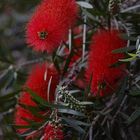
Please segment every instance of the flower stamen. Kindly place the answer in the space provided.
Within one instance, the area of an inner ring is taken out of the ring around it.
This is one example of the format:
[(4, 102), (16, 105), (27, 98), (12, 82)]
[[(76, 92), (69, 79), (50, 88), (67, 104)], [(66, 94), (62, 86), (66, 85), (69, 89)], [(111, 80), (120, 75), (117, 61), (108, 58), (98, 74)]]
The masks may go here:
[(40, 31), (39, 33), (38, 31), (38, 36), (41, 40), (45, 40), (47, 37), (48, 33), (45, 31)]

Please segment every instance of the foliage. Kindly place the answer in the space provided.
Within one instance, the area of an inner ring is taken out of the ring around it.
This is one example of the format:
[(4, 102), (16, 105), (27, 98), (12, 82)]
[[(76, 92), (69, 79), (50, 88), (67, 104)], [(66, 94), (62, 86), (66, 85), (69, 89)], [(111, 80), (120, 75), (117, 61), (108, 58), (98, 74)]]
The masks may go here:
[[(24, 139), (24, 136), (29, 136), (33, 130), (41, 130), (43, 125), (53, 120), (56, 112), (60, 118), (61, 122), (65, 128), (64, 131), (67, 138), (73, 140), (77, 139), (84, 140), (88, 139), (91, 140), (135, 140), (140, 139), (139, 131), (140, 129), (140, 53), (140, 41), (139, 37), (140, 29), (139, 22), (140, 24), (140, 15), (139, 8), (140, 6), (138, 1), (132, 2), (116, 0), (86, 0), (78, 1), (81, 10), (80, 14), (82, 18), (78, 20), (78, 26), (82, 26), (84, 28), (82, 34), (78, 34), (81, 38), (83, 35), (83, 44), (81, 44), (82, 52), (82, 57), (81, 57), (71, 65), (72, 58), (76, 53), (77, 50), (74, 43), (74, 38), (78, 37), (73, 33), (70, 35), (72, 36), (71, 40), (72, 46), (69, 45), (70, 42), (65, 42), (65, 44), (61, 46), (51, 55), (44, 53), (37, 53), (28, 48), (25, 42), (25, 27), (28, 20), (36, 5), (38, 4), (39, 0), (32, 0), (28, 1), (22, 0), (3, 0), (0, 4), (0, 22), (4, 24), (0, 24), (0, 100), (1, 104), (0, 109), (0, 128), (2, 131), (2, 139), (7, 140), (13, 140), (17, 139), (20, 140)], [(110, 28), (112, 27), (120, 28), (126, 32), (122, 36), (123, 39), (127, 40), (127, 47), (112, 51), (115, 53), (125, 53), (127, 58), (119, 60), (123, 63), (127, 63), (127, 71), (128, 75), (123, 79), (121, 85), (114, 94), (103, 97), (89, 97), (90, 84), (84, 88), (79, 88), (74, 82), (78, 77), (82, 77), (83, 73), (87, 64), (88, 51), (91, 37), (99, 28)], [(33, 99), (39, 106), (38, 108), (30, 107), (26, 107), (35, 115), (39, 115), (37, 112), (39, 108), (43, 109), (47, 107), (51, 108), (53, 116), (48, 119), (46, 117), (43, 123), (28, 122), (31, 125), (23, 127), (31, 128), (30, 131), (21, 135), (16, 134), (15, 128), (21, 128), (24, 126), (15, 126), (13, 121), (14, 115), (14, 110), (17, 103), (17, 100), (20, 94), (23, 89), (22, 85), (24, 84), (28, 74), (28, 72), (35, 63), (46, 61), (46, 60), (53, 63), (60, 73), (63, 64), (65, 64), (63, 70), (62, 79), (57, 88), (57, 102), (53, 104), (49, 103), (38, 96), (30, 89), (24, 89), (29, 92)], [(71, 50), (69, 54), (61, 52), (63, 48), (68, 48)], [(87, 41), (84, 43), (84, 38)]]

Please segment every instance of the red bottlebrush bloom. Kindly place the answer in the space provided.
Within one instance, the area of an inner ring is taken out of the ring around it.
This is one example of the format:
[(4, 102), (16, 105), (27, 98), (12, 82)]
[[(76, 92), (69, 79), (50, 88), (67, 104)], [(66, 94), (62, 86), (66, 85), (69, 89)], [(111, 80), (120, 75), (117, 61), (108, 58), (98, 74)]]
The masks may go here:
[(55, 48), (59, 46), (62, 41), (66, 40), (68, 33), (69, 28), (71, 28), (75, 23), (78, 11), (78, 7), (75, 1), (76, 0), (44, 0), (38, 7), (35, 12), (28, 24), (27, 26), (27, 30), (26, 34), (27, 38), (27, 42), (34, 50), (39, 51), (46, 51), (49, 53), (51, 53)]
[[(53, 64), (50, 64), (50, 65), (46, 63), (42, 64), (44, 65), (38, 65), (34, 67), (32, 71), (28, 78), (27, 82), (26, 82), (25, 86), (29, 87), (31, 90), (35, 92), (40, 96), (48, 101), (53, 101), (54, 99), (54, 95), (56, 87), (59, 81), (59, 77), (58, 73)], [(48, 91), (48, 86), (49, 81), (51, 81), (49, 94)]]
[(93, 37), (93, 42), (90, 47), (89, 59), (87, 71), (86, 72), (87, 80), (90, 81), (92, 75), (91, 87), (91, 91), (94, 95), (98, 95), (103, 96), (107, 94), (111, 93), (116, 90), (116, 89), (118, 85), (118, 80), (120, 80), (125, 74), (123, 71), (124, 68), (125, 70), (125, 65), (121, 65), (118, 67), (110, 67), (114, 64), (120, 59), (124, 58), (124, 55), (119, 53), (120, 54), (113, 54), (112, 51), (116, 49), (124, 47), (126, 45), (126, 41), (122, 40), (119, 35), (120, 33), (120, 32), (116, 30), (108, 31), (103, 31), (103, 30), (98, 33), (96, 33)]
[[(46, 100), (47, 101), (53, 102), (54, 100), (55, 94), (55, 90), (57, 85), (59, 81), (59, 77), (57, 72), (53, 65), (50, 65), (46, 63), (42, 64), (44, 65), (37, 65), (31, 72), (31, 73), (28, 78), (26, 84), (25, 82), (25, 86), (29, 88), (39, 96)], [(40, 120), (42, 119), (37, 118), (30, 112), (21, 106), (18, 105), (16, 108), (15, 117), (15, 124), (17, 125), (21, 125), (28, 126), (28, 122), (23, 119), (24, 118), (38, 122), (42, 121)], [(36, 104), (32, 99), (31, 95), (29, 93), (25, 92), (24, 93), (23, 92), (19, 98), (18, 102), (19, 104), (23, 104), (29, 106), (36, 106)], [(22, 133), (29, 129), (18, 129), (17, 132)], [(39, 112), (42, 114), (43, 114), (43, 112)], [(49, 84), (50, 82), (50, 86)], [(48, 92), (49, 90), (49, 94)]]
[(64, 135), (61, 127), (58, 127), (51, 124), (48, 124), (45, 129), (44, 139), (42, 140), (64, 140)]

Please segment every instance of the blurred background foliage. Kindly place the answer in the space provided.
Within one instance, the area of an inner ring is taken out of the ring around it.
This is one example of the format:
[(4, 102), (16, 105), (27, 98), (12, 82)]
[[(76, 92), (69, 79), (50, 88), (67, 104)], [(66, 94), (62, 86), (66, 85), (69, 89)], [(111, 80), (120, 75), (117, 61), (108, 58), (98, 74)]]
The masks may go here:
[[(16, 104), (17, 98), (23, 84), (25, 82), (28, 71), (31, 67), (31, 64), (41, 61), (45, 59), (45, 54), (36, 53), (29, 48), (27, 46), (25, 42), (25, 27), (27, 22), (35, 7), (41, 0), (0, 0), (0, 140), (9, 140), (22, 139), (17, 136), (13, 127), (13, 114), (14, 108)], [(119, 140), (123, 139), (134, 140), (139, 140), (140, 138), (140, 101), (140, 60), (136, 58), (136, 60), (128, 64), (130, 74), (131, 78), (129, 82), (131, 82), (131, 89), (129, 86), (128, 92), (127, 90), (128, 83), (125, 85), (121, 85), (126, 89), (122, 92), (126, 92), (129, 96), (125, 102), (119, 109), (123, 108), (123, 112), (120, 113), (118, 119), (114, 124), (114, 128), (112, 134), (114, 138), (111, 138), (109, 129), (106, 124), (104, 127), (97, 123), (94, 128), (94, 132), (103, 134), (95, 140)], [(136, 52), (135, 45), (138, 35), (140, 35), (140, 9), (135, 7), (140, 4), (139, 0), (123, 0), (123, 2), (121, 5), (121, 11), (114, 16), (119, 25), (120, 24), (125, 28), (128, 33), (127, 35), (125, 34), (124, 38), (128, 39), (130, 42), (129, 46), (132, 54)], [(83, 9), (83, 13), (87, 15), (88, 19), (88, 26), (95, 31), (96, 31), (98, 27), (107, 26), (108, 22), (108, 10), (109, 0), (90, 0), (90, 2), (94, 8), (92, 9)], [(120, 94), (118, 94), (121, 100), (120, 102), (118, 99), (118, 104), (122, 103), (121, 101), (125, 98)], [(123, 125), (125, 119), (129, 125)], [(128, 9), (133, 6), (134, 8), (132, 11)], [(108, 137), (103, 137), (105, 132)], [(114, 111), (116, 111), (117, 107), (114, 107)], [(82, 20), (79, 24), (83, 24)], [(120, 129), (120, 132), (117, 130)], [(127, 48), (125, 51), (127, 52)]]
[[(30, 67), (22, 67), (19, 65), (24, 65), (28, 60), (32, 60), (39, 56), (26, 47), (25, 40), (25, 26), (29, 18), (35, 7), (39, 1), (40, 0), (28, 0), (30, 1), (24, 0), (0, 0), (0, 105), (0, 140), (5, 139), (9, 139), (14, 140), (16, 135), (14, 130), (13, 132), (13, 116), (11, 119), (11, 115), (13, 115), (13, 109), (16, 103), (17, 97), (17, 95), (21, 89), (20, 84), (21, 86), (24, 82), (26, 78), (27, 74), (27, 69)], [(29, 64), (26, 65), (30, 65), (30, 62)]]

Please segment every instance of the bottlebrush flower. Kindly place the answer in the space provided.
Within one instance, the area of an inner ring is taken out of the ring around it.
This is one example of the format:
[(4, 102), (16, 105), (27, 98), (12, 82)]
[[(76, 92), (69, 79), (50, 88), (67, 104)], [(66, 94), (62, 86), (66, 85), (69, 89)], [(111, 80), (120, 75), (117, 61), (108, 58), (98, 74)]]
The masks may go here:
[[(49, 102), (53, 102), (54, 100), (55, 94), (55, 90), (57, 85), (59, 81), (59, 77), (57, 72), (53, 65), (50, 65), (46, 63), (45, 63), (41, 65), (36, 65), (31, 72), (31, 73), (28, 78), (26, 84), (25, 82), (25, 87), (27, 87), (29, 88), (39, 96), (43, 98), (44, 99)], [(42, 121), (40, 120), (42, 119), (37, 118), (30, 112), (21, 106), (19, 105), (17, 105), (15, 115), (15, 124), (17, 125), (21, 125), (28, 126), (28, 122), (23, 119), (24, 118), (38, 122)], [(29, 93), (25, 92), (23, 92), (19, 98), (18, 103), (19, 104), (23, 104), (29, 106), (37, 106), (37, 104), (33, 101), (31, 96)], [(18, 129), (17, 132), (22, 133), (29, 129)], [(43, 114), (43, 112), (39, 112), (42, 114)], [(50, 90), (47, 89), (50, 87), (50, 89)], [(50, 84), (50, 86), (49, 87), (49, 82)], [(49, 110), (46, 111), (49, 112)], [(49, 92), (48, 94), (48, 90)], [(45, 111), (44, 113), (46, 113)]]
[(27, 38), (27, 42), (34, 50), (39, 51), (46, 51), (49, 53), (53, 52), (56, 47), (58, 47), (62, 41), (66, 40), (68, 33), (69, 28), (70, 28), (75, 24), (77, 16), (78, 11), (78, 7), (75, 1), (76, 0), (44, 0), (37, 8), (35, 12), (32, 17), (27, 26), (26, 36)]
[[(54, 95), (56, 87), (59, 81), (59, 77), (58, 73), (53, 64), (43, 63), (45, 64), (40, 65), (36, 65), (31, 72), (31, 74), (30, 74), (26, 83), (25, 86), (29, 87), (31, 90), (35, 92), (44, 99), (46, 99), (48, 101), (53, 101), (54, 99)], [(49, 81), (51, 81), (50, 87), (50, 91), (48, 94), (48, 85)]]
[(92, 74), (91, 89), (91, 90), (94, 95), (98, 95), (103, 96), (107, 94), (111, 93), (117, 89), (119, 80), (123, 78), (125, 74), (124, 75), (123, 69), (125, 69), (125, 65), (121, 65), (118, 67), (111, 67), (111, 65), (112, 65), (118, 61), (120, 59), (124, 58), (124, 55), (119, 53), (120, 54), (113, 54), (112, 51), (116, 49), (124, 47), (126, 45), (126, 41), (122, 40), (119, 35), (120, 33), (121, 32), (116, 30), (106, 31), (103, 30), (98, 33), (96, 33), (93, 37), (93, 41), (90, 47), (89, 59), (88, 66), (86, 73), (87, 80), (90, 81), (91, 76)]
[(64, 140), (64, 135), (61, 127), (52, 125), (53, 124), (48, 124), (45, 129), (44, 139), (42, 140), (56, 140), (54, 139), (59, 140)]

